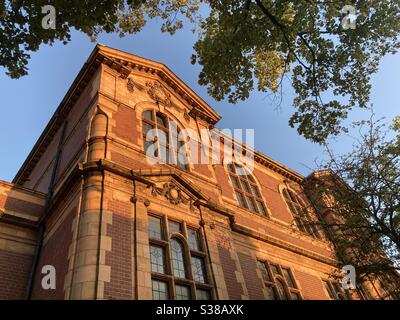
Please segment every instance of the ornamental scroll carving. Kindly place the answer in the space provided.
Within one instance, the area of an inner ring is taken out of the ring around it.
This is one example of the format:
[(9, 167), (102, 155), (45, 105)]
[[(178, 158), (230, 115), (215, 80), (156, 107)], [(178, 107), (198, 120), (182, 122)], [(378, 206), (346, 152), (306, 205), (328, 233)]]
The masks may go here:
[(146, 85), (148, 88), (148, 93), (151, 98), (158, 103), (160, 103), (168, 107), (172, 107), (173, 105), (171, 100), (171, 96), (164, 87), (164, 86), (157, 82), (151, 83), (153, 82), (147, 82)]
[(169, 202), (175, 205), (182, 204), (189, 205), (190, 209), (193, 210), (195, 209), (192, 199), (184, 194), (174, 183), (164, 183), (162, 187), (152, 186), (152, 195), (155, 196), (159, 195), (164, 197), (169, 200)]

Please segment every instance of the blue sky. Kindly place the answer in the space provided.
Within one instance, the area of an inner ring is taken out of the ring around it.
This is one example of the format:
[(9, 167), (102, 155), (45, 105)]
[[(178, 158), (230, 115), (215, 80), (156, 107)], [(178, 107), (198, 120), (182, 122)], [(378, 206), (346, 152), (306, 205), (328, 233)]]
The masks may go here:
[[(293, 95), (290, 85), (286, 85), (283, 101), (279, 108), (265, 93), (254, 92), (247, 101), (232, 105), (225, 101), (219, 103), (207, 95), (206, 88), (197, 84), (200, 66), (190, 65), (190, 57), (193, 52), (192, 48), (196, 37), (191, 32), (189, 27), (172, 36), (159, 32), (159, 22), (153, 21), (139, 34), (121, 38), (116, 35), (101, 35), (98, 40), (102, 44), (119, 49), (164, 63), (219, 113), (224, 117), (218, 124), (218, 128), (250, 128), (255, 129), (255, 145), (258, 150), (302, 174), (308, 175), (315, 166), (315, 160), (324, 158), (323, 149), (299, 136), (296, 130), (288, 127), (288, 120), (293, 111), (291, 104)], [(29, 65), (29, 75), (17, 80), (11, 79), (5, 75), (4, 69), (0, 69), (0, 83), (2, 124), (0, 128), (0, 146), (4, 151), (0, 159), (0, 179), (11, 181), (39, 136), (95, 45), (85, 35), (75, 32), (72, 37), (72, 41), (66, 45), (58, 43), (53, 46), (42, 46), (38, 52), (33, 53)], [(400, 68), (400, 54), (384, 57), (378, 74), (372, 77), (373, 90), (371, 98), (376, 114), (380, 117), (391, 119), (400, 113), (400, 88), (399, 84)], [(341, 136), (333, 142), (336, 152), (348, 151), (352, 140), (345, 136)], [(368, 111), (355, 111), (350, 114), (349, 121), (369, 117)]]

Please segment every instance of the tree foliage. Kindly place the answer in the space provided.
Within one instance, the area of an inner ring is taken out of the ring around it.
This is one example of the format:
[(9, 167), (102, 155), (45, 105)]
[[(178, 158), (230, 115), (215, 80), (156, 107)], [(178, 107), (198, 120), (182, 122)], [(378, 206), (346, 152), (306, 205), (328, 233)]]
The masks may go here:
[(311, 180), (312, 189), (317, 190), (310, 198), (322, 216), (321, 221), (314, 223), (324, 230), (334, 245), (339, 259), (345, 264), (352, 264), (356, 269), (359, 279), (369, 280), (378, 279), (383, 283), (388, 294), (395, 295), (400, 294), (400, 117), (395, 119), (390, 129), (380, 120), (376, 121), (372, 118), (356, 124), (360, 131), (360, 137), (355, 144), (352, 152), (337, 157), (329, 151), (331, 160), (325, 165), (331, 170), (317, 179)]
[[(400, 0), (337, 0), (333, 1), (307, 0), (288, 1), (284, 0), (226, 0), (222, 1), (206, 0), (129, 0), (106, 1), (61, 0), (47, 1), (0, 0), (0, 65), (4, 66), (11, 77), (16, 78), (26, 74), (30, 51), (36, 51), (42, 43), (52, 44), (56, 40), (69, 42), (71, 29), (75, 28), (93, 37), (102, 32), (118, 32), (121, 36), (141, 31), (147, 20), (159, 17), (163, 21), (161, 30), (172, 34), (182, 27), (185, 20), (196, 25), (200, 37), (194, 46), (193, 63), (199, 63), (202, 67), (199, 77), (199, 83), (208, 87), (209, 94), (217, 100), (226, 98), (233, 103), (247, 99), (253, 89), (279, 94), (285, 75), (289, 75), (296, 94), (293, 103), (296, 109), (288, 123), (308, 139), (321, 143), (331, 134), (338, 134), (343, 128), (341, 124), (353, 107), (366, 107), (369, 99), (371, 74), (376, 73), (380, 59), (388, 53), (394, 53), (399, 49), (400, 15)], [(55, 30), (41, 28), (41, 6), (52, 3), (57, 11), (57, 26)], [(343, 29), (341, 22), (345, 15), (340, 11), (349, 3), (355, 7), (357, 16), (355, 29)], [(200, 15), (203, 11), (208, 13), (204, 19)], [(201, 10), (202, 2), (206, 9)]]

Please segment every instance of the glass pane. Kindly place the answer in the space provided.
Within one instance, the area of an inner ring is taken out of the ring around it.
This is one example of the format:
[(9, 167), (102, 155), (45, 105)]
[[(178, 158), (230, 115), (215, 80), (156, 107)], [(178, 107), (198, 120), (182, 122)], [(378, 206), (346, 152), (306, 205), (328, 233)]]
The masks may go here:
[(312, 228), (313, 234), (316, 238), (321, 239), (321, 234), (320, 234), (316, 225), (312, 225)]
[(162, 223), (160, 218), (152, 217), (154, 216), (149, 216), (149, 237), (153, 239), (162, 239)]
[(169, 148), (165, 146), (161, 145), (160, 146), (160, 154), (158, 158), (160, 163), (165, 164), (169, 164)]
[(305, 227), (308, 234), (315, 237), (313, 225), (309, 224), (311, 223), (307, 221), (305, 222), (304, 223)]
[(147, 132), (153, 129), (153, 126), (150, 125), (144, 122), (143, 121), (142, 127), (143, 125), (143, 134), (145, 137), (146, 139), (147, 135)]
[(289, 299), (285, 290), (284, 285), (282, 282), (283, 281), (277, 280), (276, 283), (276, 287), (279, 294), (280, 299), (283, 300), (289, 300)]
[(201, 283), (206, 283), (205, 274), (205, 269), (204, 262), (203, 258), (192, 256), (192, 267), (194, 278), (195, 281)]
[(227, 167), (229, 172), (235, 173), (235, 169), (233, 164), (228, 164), (228, 166)]
[(181, 224), (177, 222), (169, 220), (168, 223), (169, 231), (170, 235), (172, 233), (181, 233)]
[(348, 298), (345, 291), (342, 287), (340, 283), (334, 282), (333, 285), (335, 289), (336, 294), (339, 300), (346, 300)]
[(176, 299), (179, 300), (190, 300), (191, 296), (190, 295), (190, 291), (189, 287), (186, 286), (176, 285)]
[(163, 247), (162, 247), (151, 245), (150, 247), (151, 267), (152, 272), (160, 273), (165, 274), (165, 265), (166, 267), (165, 258), (165, 252)]
[(289, 270), (287, 269), (282, 269), (283, 274), (287, 283), (289, 287), (294, 288), (296, 288), (296, 286), (293, 280)]
[(187, 158), (186, 153), (187, 152), (178, 152), (176, 153), (177, 159), (177, 165), (182, 169), (187, 170), (187, 164), (188, 164), (190, 159)]
[(306, 233), (306, 230), (302, 222), (302, 220), (296, 217), (295, 220), (297, 226), (300, 231)]
[(277, 300), (277, 296), (275, 290), (272, 286), (267, 286), (266, 288), (265, 286), (266, 299), (269, 300)]
[(259, 194), (258, 187), (255, 185), (251, 185), (251, 187), (253, 195), (254, 195), (259, 198), (261, 197), (260, 192)]
[(248, 205), (250, 210), (256, 212), (258, 212), (256, 207), (255, 204), (254, 200), (251, 197), (247, 196), (246, 195), (247, 203)]
[(152, 110), (149, 110), (142, 113), (142, 119), (153, 120), (153, 114)]
[(161, 144), (165, 146), (169, 144), (169, 136), (168, 132), (164, 130), (158, 129), (157, 132), (158, 139), (160, 144)]
[[(144, 143), (144, 150), (147, 156), (147, 151), (149, 147), (153, 145), (153, 142), (152, 142), (145, 140)], [(154, 152), (150, 152), (149, 155), (151, 157), (156, 157), (156, 155), (154, 155)], [(155, 150), (156, 149), (156, 145), (154, 148), (153, 146), (153, 150)]]
[(153, 279), (152, 282), (152, 292), (153, 300), (168, 300), (168, 286), (167, 282), (156, 280)]
[(291, 296), (292, 300), (300, 300), (300, 295), (298, 293), (292, 292), (291, 291)]
[(297, 196), (290, 190), (288, 190), (288, 194), (290, 199), (291, 199), (291, 201), (296, 203), (296, 202), (298, 203), (299, 202)]
[(208, 290), (198, 289), (196, 291), (196, 296), (197, 300), (211, 300), (211, 296), (209, 291)]
[(298, 210), (296, 208), (293, 204), (292, 202), (288, 202), (288, 205), (290, 210), (293, 215), (298, 216), (299, 214), (298, 215)]
[(250, 188), (248, 182), (242, 179), (241, 178), (242, 187), (243, 185), (243, 190), (249, 193), (251, 193)]
[(323, 283), (327, 292), (328, 292), (330, 298), (332, 299), (336, 299), (336, 297), (330, 285), (327, 281), (323, 281)]
[(184, 259), (183, 246), (179, 241), (175, 239), (171, 239), (171, 251), (172, 259), (173, 271), (173, 275), (176, 277), (182, 278), (186, 278), (185, 263)]
[(198, 231), (193, 229), (188, 229), (188, 241), (190, 249), (193, 250), (199, 251), (201, 250), (200, 246), (199, 237)]
[(157, 124), (166, 128), (168, 128), (167, 123), (167, 119), (163, 116), (159, 114), (157, 114), (156, 117)]
[(270, 264), (270, 266), (271, 270), (274, 275), (278, 275), (279, 274), (279, 270), (277, 266), (273, 264)]
[(265, 216), (267, 215), (267, 214), (264, 203), (260, 201), (257, 201), (258, 208), (260, 213)]
[(232, 186), (233, 184), (234, 188), (241, 189), (241, 187), (240, 187), (238, 178), (234, 176), (231, 176)]
[(258, 261), (257, 262), (258, 267), (261, 272), (263, 280), (266, 281), (271, 281), (271, 279), (268, 272), (266, 267), (265, 264), (265, 263)]
[(247, 207), (245, 203), (244, 197), (243, 196), (240, 192), (236, 192), (237, 199), (240, 206), (240, 207), (244, 208), (248, 208)]
[(291, 199), (287, 190), (288, 189), (283, 189), (283, 190), (282, 192), (285, 199), (287, 203), (291, 202)]

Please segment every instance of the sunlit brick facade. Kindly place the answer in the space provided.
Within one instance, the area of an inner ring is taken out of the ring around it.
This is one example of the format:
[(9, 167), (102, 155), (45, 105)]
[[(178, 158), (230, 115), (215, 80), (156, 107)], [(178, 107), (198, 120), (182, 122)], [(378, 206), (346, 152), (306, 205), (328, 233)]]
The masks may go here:
[[(306, 178), (260, 153), (255, 152), (255, 170), (245, 181), (235, 175), (234, 169), (225, 164), (190, 164), (187, 168), (166, 164), (150, 165), (146, 159), (143, 133), (145, 120), (156, 123), (159, 115), (174, 121), (182, 128), (191, 128), (197, 132), (203, 128), (213, 128), (221, 117), (164, 65), (103, 46), (97, 46), (82, 69), (12, 183), (0, 182), (0, 299), (164, 299), (318, 299), (349, 298), (328, 280), (337, 263), (332, 247), (321, 232), (309, 230), (295, 219), (296, 203), (308, 203), (303, 188)], [(56, 289), (44, 290), (41, 284), (43, 265), (53, 265), (56, 271)], [(364, 285), (364, 298), (377, 298), (381, 293), (379, 286)], [(360, 299), (360, 292), (349, 293), (355, 299)]]

